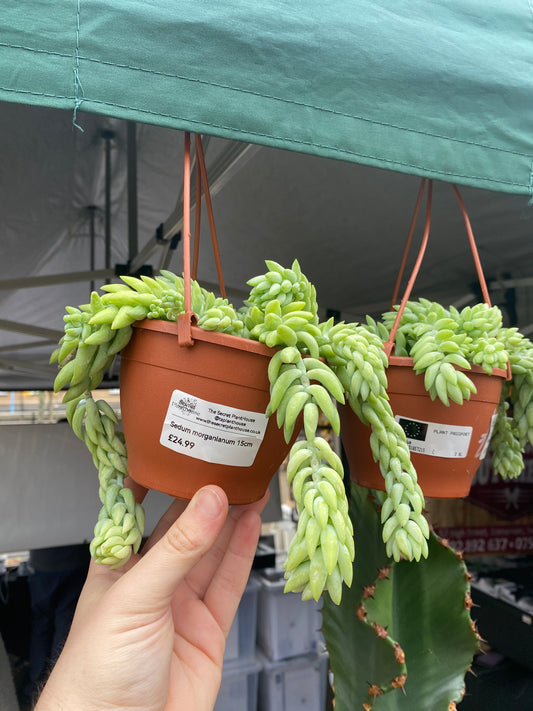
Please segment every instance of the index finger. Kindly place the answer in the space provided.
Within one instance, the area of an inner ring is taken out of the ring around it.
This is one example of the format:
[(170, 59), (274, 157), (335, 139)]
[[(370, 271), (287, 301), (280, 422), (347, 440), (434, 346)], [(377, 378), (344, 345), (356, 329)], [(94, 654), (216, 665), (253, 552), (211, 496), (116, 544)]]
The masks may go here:
[(203, 598), (215, 575), (227, 554), (229, 546), (240, 520), (250, 512), (260, 515), (269, 499), (270, 493), (268, 489), (259, 501), (243, 505), (234, 505), (230, 507), (229, 514), (222, 530), (213, 545), (207, 553), (194, 567), (187, 575), (187, 582), (199, 598)]

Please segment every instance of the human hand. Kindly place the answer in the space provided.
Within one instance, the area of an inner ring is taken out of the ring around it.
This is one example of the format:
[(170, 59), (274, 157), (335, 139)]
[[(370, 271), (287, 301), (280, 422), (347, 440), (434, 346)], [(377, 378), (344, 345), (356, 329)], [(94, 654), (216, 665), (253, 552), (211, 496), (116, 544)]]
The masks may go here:
[(135, 556), (121, 569), (113, 570), (92, 562), (66, 644), (41, 695), (35, 711), (99, 711), (105, 710), (138, 711), (212, 710), (220, 687), (225, 641), (248, 578), (260, 531), (260, 515), (269, 495), (253, 504), (228, 508), (227, 497), (221, 488), (210, 484), (198, 492), (186, 508), (185, 502), (176, 500), (158, 524), (140, 556)]

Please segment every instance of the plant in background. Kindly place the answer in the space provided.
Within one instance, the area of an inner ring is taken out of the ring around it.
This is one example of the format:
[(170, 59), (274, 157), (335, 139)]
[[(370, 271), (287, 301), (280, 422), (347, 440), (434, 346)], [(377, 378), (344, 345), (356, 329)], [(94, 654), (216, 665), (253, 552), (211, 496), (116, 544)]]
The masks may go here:
[(352, 484), (349, 511), (359, 549), (365, 553), (358, 556), (352, 587), (345, 592), (339, 605), (334, 605), (325, 597), (322, 611), (323, 631), (330, 658), (330, 664), (334, 679), (336, 711), (370, 710), (374, 708), (384, 711), (454, 711), (465, 693), (465, 675), (479, 646), (479, 636), (470, 616), (472, 604), (468, 571), (460, 556), (433, 533), (429, 536), (429, 557), (419, 562), (395, 561), (388, 556), (382, 541), (378, 509), (385, 495)]
[[(491, 437), (492, 463), (494, 471), (503, 478), (516, 478), (524, 469), (523, 453), (526, 443), (533, 444), (533, 344), (515, 328), (504, 328), (500, 308), (483, 303), (466, 307), (460, 311), (451, 306), (447, 309), (437, 303), (421, 299), (407, 302), (395, 338), (395, 355), (413, 357), (415, 371), (423, 376), (426, 389), (433, 400), (439, 398), (445, 406), (452, 401), (460, 405), (477, 390), (467, 374), (473, 365), (478, 365), (489, 375), (497, 368), (510, 370), (511, 378), (504, 383), (496, 418)], [(367, 318), (368, 326), (386, 342), (396, 319), (396, 309), (384, 314), (381, 323)]]
[[(250, 294), (243, 307), (237, 310), (227, 300), (203, 289), (197, 282), (192, 281), (191, 304), (200, 328), (252, 339), (276, 348), (267, 370), (271, 385), (267, 415), (275, 417), (288, 442), (300, 417), (303, 421), (304, 438), (292, 445), (286, 474), (292, 486), (299, 516), (298, 530), (290, 546), (285, 566), (288, 591), (300, 592), (303, 599), (318, 598), (326, 589), (336, 604), (341, 600), (343, 581), (351, 585), (355, 548), (340, 458), (325, 440), (315, 435), (320, 412), (330, 421), (334, 431), (339, 435), (340, 423), (335, 401), (348, 403), (364, 423), (370, 425), (372, 447), (384, 477), (386, 492), (381, 510), (386, 554), (396, 560), (417, 560), (428, 555), (429, 528), (423, 513), (424, 500), (409, 454), (404, 431), (395, 420), (387, 398), (386, 358), (379, 335), (364, 325), (319, 321), (315, 289), (302, 272), (296, 260), (290, 269), (267, 260), (267, 273), (249, 280)], [(60, 368), (53, 388), (58, 391), (66, 386), (67, 417), (76, 435), (86, 443), (99, 473), (101, 508), (90, 551), (97, 562), (120, 567), (139, 546), (143, 530), (143, 511), (123, 482), (128, 473), (126, 448), (115, 413), (104, 400), (94, 400), (91, 393), (100, 383), (116, 355), (129, 343), (133, 324), (146, 318), (174, 321), (184, 310), (184, 280), (167, 270), (154, 278), (124, 276), (121, 283), (102, 286), (103, 295), (93, 292), (89, 303), (76, 308), (66, 307), (65, 332), (51, 358)]]

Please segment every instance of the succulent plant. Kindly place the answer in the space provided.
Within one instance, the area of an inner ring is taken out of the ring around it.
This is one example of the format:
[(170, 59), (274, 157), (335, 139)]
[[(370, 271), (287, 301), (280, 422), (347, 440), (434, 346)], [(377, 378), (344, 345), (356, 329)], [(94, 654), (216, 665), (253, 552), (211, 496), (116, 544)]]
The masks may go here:
[[(504, 478), (516, 478), (524, 469), (523, 453), (526, 443), (533, 444), (533, 344), (515, 328), (505, 327), (499, 307), (481, 303), (458, 310), (452, 306), (447, 309), (438, 303), (421, 299), (417, 301), (407, 301), (395, 337), (395, 355), (412, 357), (415, 372), (423, 375), (426, 389), (432, 399), (439, 398), (445, 406), (452, 401), (460, 405), (477, 390), (467, 374), (473, 365), (480, 366), (489, 375), (497, 368), (509, 370), (511, 378), (504, 382), (496, 419), (491, 437), (492, 461), (494, 471)], [(398, 307), (384, 314), (381, 323), (367, 317), (367, 325), (386, 342), (395, 321)]]
[[(364, 423), (371, 426), (371, 444), (385, 480), (386, 493), (381, 512), (386, 553), (395, 560), (419, 560), (428, 554), (429, 527), (423, 514), (424, 500), (409, 454), (404, 431), (396, 422), (387, 397), (386, 359), (381, 338), (366, 325), (319, 320), (315, 288), (303, 274), (296, 260), (289, 269), (267, 260), (267, 272), (250, 280), (250, 295), (240, 310), (192, 281), (191, 302), (199, 327), (260, 341), (276, 349), (269, 364), (270, 400), (266, 415), (274, 416), (288, 443), (301, 416), (304, 436), (292, 446), (286, 474), (293, 490), (299, 517), (297, 532), (290, 546), (285, 567), (288, 591), (300, 592), (303, 599), (318, 598), (325, 589), (336, 604), (341, 600), (343, 582), (351, 585), (355, 547), (341, 460), (325, 439), (315, 436), (321, 412), (329, 421), (335, 433), (340, 434), (340, 421), (335, 402), (348, 403)], [(85, 441), (99, 473), (101, 509), (90, 551), (97, 561), (114, 566), (122, 565), (140, 545), (143, 527), (143, 512), (123, 483), (127, 473), (127, 451), (114, 411), (102, 400), (94, 401), (91, 392), (98, 386), (116, 354), (130, 341), (132, 324), (145, 318), (175, 321), (184, 308), (184, 279), (166, 270), (154, 278), (124, 276), (121, 283), (103, 286), (103, 295), (93, 292), (89, 303), (76, 308), (66, 307), (65, 332), (51, 358), (60, 365), (54, 386), (56, 391), (66, 387), (67, 417), (76, 435)]]
[(396, 562), (388, 556), (382, 541), (379, 511), (384, 495), (352, 484), (349, 514), (354, 526), (356, 539), (364, 554), (359, 556), (351, 589), (346, 591), (339, 606), (326, 599), (322, 610), (323, 630), (334, 680), (336, 711), (383, 709), (398, 711), (452, 711), (464, 696), (465, 676), (479, 647), (479, 636), (471, 618), (470, 576), (460, 555), (432, 533), (429, 542), (430, 556), (419, 563), (406, 561)]

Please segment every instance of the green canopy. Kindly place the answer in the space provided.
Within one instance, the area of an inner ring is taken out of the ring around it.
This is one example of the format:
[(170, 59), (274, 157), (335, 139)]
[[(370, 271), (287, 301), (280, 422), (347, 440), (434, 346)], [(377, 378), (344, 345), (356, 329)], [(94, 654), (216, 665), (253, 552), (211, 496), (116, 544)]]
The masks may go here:
[(10, 0), (3, 2), (0, 35), (0, 100), (72, 109), (74, 122), (82, 128), (85, 111), (360, 163), (510, 193), (533, 196), (533, 6), (529, 0), (397, 0), (308, 0), (304, 3), (281, 0), (57, 0)]

